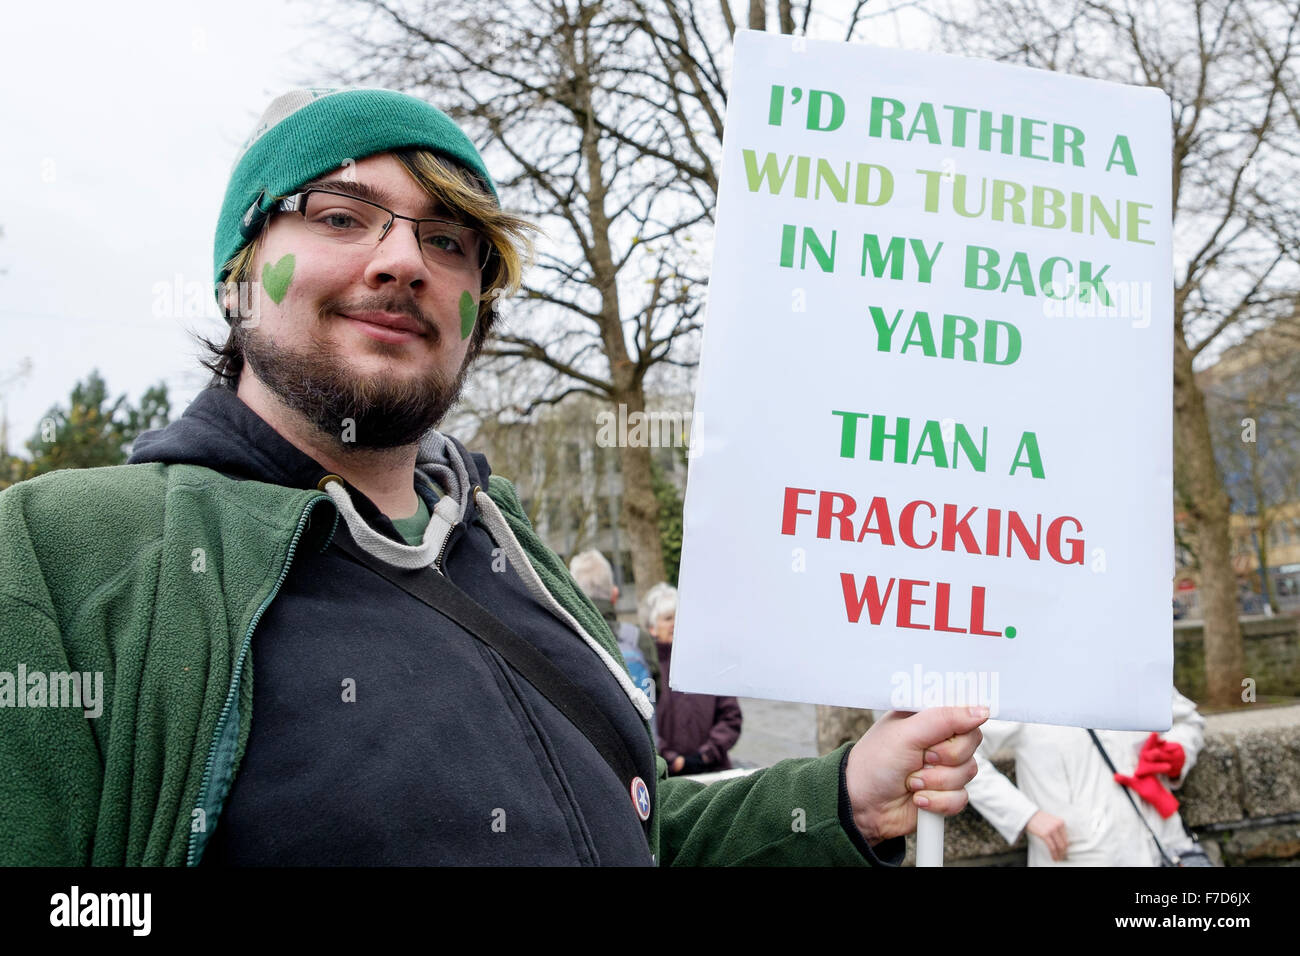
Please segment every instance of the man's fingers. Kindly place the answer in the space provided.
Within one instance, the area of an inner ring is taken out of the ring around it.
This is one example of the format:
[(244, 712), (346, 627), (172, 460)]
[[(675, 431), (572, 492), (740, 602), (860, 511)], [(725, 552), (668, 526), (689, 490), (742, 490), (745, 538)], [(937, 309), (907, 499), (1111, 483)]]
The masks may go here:
[(917, 771), (909, 775), (907, 782), (908, 789), (915, 792), (932, 791), (949, 791), (961, 789), (975, 777), (977, 764), (971, 759), (959, 766), (937, 766)]
[(958, 790), (925, 790), (916, 792), (913, 796), (913, 801), (920, 808), (946, 816), (956, 815), (966, 806), (968, 799), (967, 792), (963, 789)]
[(937, 707), (914, 713), (900, 723), (910, 743), (919, 748), (932, 748), (956, 736), (967, 734), (974, 730), (988, 718), (988, 707)]
[(925, 763), (940, 764), (954, 766), (964, 763), (972, 757), (982, 740), (982, 732), (977, 728), (926, 748)]

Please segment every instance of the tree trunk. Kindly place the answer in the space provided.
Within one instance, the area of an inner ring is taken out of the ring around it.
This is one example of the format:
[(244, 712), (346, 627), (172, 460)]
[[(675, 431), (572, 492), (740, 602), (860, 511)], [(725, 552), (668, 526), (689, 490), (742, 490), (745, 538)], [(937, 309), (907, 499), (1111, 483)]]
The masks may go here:
[(818, 754), (823, 755), (831, 752), (846, 742), (854, 742), (866, 733), (873, 723), (872, 711), (868, 710), (817, 705), (816, 709)]
[[(607, 188), (597, 132), (594, 125), (595, 107), (592, 98), (592, 87), (584, 74), (579, 74), (580, 101), (587, 120), (581, 143), (588, 170), (587, 202), (591, 234), (591, 251), (588, 260), (592, 268), (594, 285), (602, 295), (599, 324), (603, 350), (610, 364), (612, 411), (622, 422), (619, 406), (626, 405), (626, 421), (645, 409), (643, 371), (639, 372), (629, 355), (625, 338), (610, 231), (612, 226), (606, 209)], [(620, 436), (620, 461), (622, 472), (622, 522), (630, 540), (634, 578), (638, 597), (665, 578), (658, 527), (658, 506), (651, 478), (651, 451), (647, 444), (627, 442)]]
[[(621, 518), (630, 540), (634, 579), (638, 600), (655, 584), (666, 580), (658, 523), (658, 503), (654, 494), (651, 473), (651, 449), (647, 444), (626, 442), (619, 450), (622, 475), (622, 495)], [(645, 408), (644, 392), (638, 380), (621, 398), (627, 407), (628, 419)]]
[(749, 4), (748, 25), (750, 29), (762, 31), (766, 30), (766, 7), (765, 0), (750, 0)]
[(1194, 379), (1191, 352), (1180, 334), (1176, 334), (1174, 364), (1174, 421), (1188, 515), (1194, 530), (1201, 571), (1201, 605), (1203, 614), (1207, 704), (1226, 707), (1239, 702), (1245, 667), (1237, 606), (1236, 579), (1231, 560), (1229, 524), (1229, 501), (1215, 462), (1204, 397)]

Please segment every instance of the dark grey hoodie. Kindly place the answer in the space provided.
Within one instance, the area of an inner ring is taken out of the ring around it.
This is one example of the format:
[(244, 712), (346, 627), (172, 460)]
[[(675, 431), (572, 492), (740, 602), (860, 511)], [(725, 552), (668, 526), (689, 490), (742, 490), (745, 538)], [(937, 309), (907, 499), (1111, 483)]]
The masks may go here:
[[(206, 864), (308, 865), (566, 864), (651, 865), (650, 851), (629, 794), (587, 738), (497, 655), (462, 629), (332, 546), (323, 552), (299, 551), (279, 592), (257, 625), (252, 640), (253, 717), (247, 749), (202, 861)], [(422, 449), (422, 468), (458, 505), (461, 518), (450, 531), (441, 564), (449, 579), (540, 650), (590, 695), (624, 739), (652, 793), (656, 776), (653, 749), (641, 716), (607, 663), (552, 610), (538, 601), (490, 535), (469, 489), (489, 484), (487, 460), (438, 435)], [(177, 422), (138, 438), (130, 461), (199, 464), (231, 477), (311, 489), (329, 472), (282, 437), (226, 388), (203, 390)], [(391, 523), (359, 490), (346, 490), (364, 524), (396, 544), (405, 545)], [(416, 481), (432, 511), (438, 498)], [(350, 533), (341, 519), (335, 536)]]

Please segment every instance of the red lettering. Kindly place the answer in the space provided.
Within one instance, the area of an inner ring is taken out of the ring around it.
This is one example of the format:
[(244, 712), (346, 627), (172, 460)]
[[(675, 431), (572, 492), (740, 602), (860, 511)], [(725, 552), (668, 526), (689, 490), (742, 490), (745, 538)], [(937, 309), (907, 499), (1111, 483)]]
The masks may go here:
[[(873, 498), (857, 541), (861, 542), (867, 533), (873, 533), (879, 536), (883, 545), (893, 546), (895, 543), (886, 499), (879, 496)], [(876, 523), (873, 527), (873, 518)]]
[(798, 499), (800, 495), (816, 493), (813, 489), (806, 489), (785, 487), (784, 502), (782, 525), (782, 534), (789, 535), (794, 535), (798, 515), (811, 515), (812, 511), (808, 509), (802, 509), (798, 507)]
[(1008, 514), (1008, 541), (1007, 556), (1012, 557), (1012, 537), (1019, 541), (1021, 548), (1030, 560), (1040, 560), (1041, 523), (1042, 519), (1041, 514), (1036, 515), (1036, 525), (1034, 535), (1030, 538), (1027, 528), (1017, 512), (1011, 510)]
[(1001, 636), (1002, 631), (983, 631), (985, 607), (985, 588), (977, 586), (972, 588), (971, 607), (970, 633), (985, 636)]
[(929, 581), (910, 579), (900, 579), (899, 584), (899, 603), (897, 615), (897, 626), (902, 628), (925, 629), (930, 629), (927, 624), (911, 624), (911, 610), (913, 605), (924, 607), (926, 602), (913, 597), (912, 590), (914, 586), (928, 587)]
[[(839, 540), (853, 541), (852, 526), (849, 517), (856, 509), (856, 502), (851, 496), (842, 493), (822, 491), (819, 495), (817, 538), (829, 538), (832, 519), (838, 520), (840, 527)], [(833, 504), (837, 498), (841, 504), (841, 509), (836, 511)]]
[(956, 517), (956, 506), (951, 504), (944, 504), (941, 551), (955, 551), (955, 538), (960, 535), (965, 551), (971, 554), (981, 554), (978, 544), (968, 524), (972, 516), (978, 511), (978, 507), (973, 507), (958, 521)]
[(929, 509), (931, 519), (937, 517), (937, 512), (933, 504), (926, 501), (917, 500), (908, 503), (901, 512), (899, 533), (904, 543), (909, 547), (916, 549), (923, 549), (933, 546), (938, 536), (932, 529), (928, 543), (922, 545), (917, 542), (914, 535), (914, 528), (915, 514), (919, 507), (923, 506)]
[(1001, 513), (1000, 509), (990, 509), (988, 513), (988, 519), (986, 539), (986, 555), (995, 556), (1000, 555), (1000, 535)]
[(956, 633), (967, 633), (965, 628), (948, 627), (950, 592), (951, 584), (941, 582), (936, 584), (936, 593), (935, 630)]
[(1077, 532), (1081, 532), (1082, 528), (1077, 519), (1069, 516), (1063, 516), (1056, 519), (1049, 525), (1047, 545), (1050, 556), (1059, 563), (1084, 565), (1084, 541), (1079, 538), (1071, 538), (1066, 540), (1071, 547), (1070, 557), (1065, 557), (1061, 550), (1061, 530), (1065, 522), (1073, 522)]
[(860, 596), (856, 587), (853, 574), (840, 573), (848, 618), (851, 623), (858, 623), (864, 604), (867, 606), (870, 622), (874, 625), (879, 625), (883, 617), (883, 613), (891, 594), (895, 579), (890, 578), (883, 597), (879, 593), (878, 584), (874, 576), (868, 576)]

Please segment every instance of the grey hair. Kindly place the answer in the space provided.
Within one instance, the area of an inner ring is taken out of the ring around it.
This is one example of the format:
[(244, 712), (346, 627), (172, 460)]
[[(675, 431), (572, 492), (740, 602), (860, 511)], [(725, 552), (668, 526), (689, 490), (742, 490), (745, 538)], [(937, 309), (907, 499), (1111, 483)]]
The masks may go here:
[(650, 623), (657, 624), (660, 618), (665, 615), (675, 615), (678, 607), (678, 590), (670, 585), (664, 584), (661, 588), (657, 586), (648, 594), (647, 607), (647, 616)]
[(666, 582), (661, 582), (651, 587), (639, 601), (638, 611), (639, 623), (643, 630), (649, 631), (654, 622), (650, 614), (652, 604), (663, 591), (672, 587)]
[(570, 562), (569, 569), (581, 589), (592, 599), (612, 600), (614, 586), (612, 569), (609, 562), (600, 551), (593, 549), (578, 554)]

